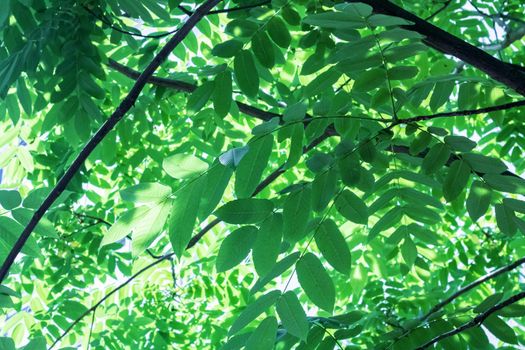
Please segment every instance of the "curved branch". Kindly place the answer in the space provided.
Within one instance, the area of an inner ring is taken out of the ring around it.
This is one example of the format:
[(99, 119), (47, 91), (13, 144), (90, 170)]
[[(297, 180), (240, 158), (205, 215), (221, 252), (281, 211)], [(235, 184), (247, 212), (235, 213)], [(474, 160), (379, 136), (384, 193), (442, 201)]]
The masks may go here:
[(432, 115), (425, 115), (419, 116), (403, 119), (398, 120), (398, 122), (404, 124), (428, 120), (445, 117), (467, 116), (488, 113), (496, 111), (506, 110), (518, 107), (525, 106), (525, 100), (522, 100), (514, 102), (493, 106), (469, 110), (463, 110), (448, 112), (437, 113)]
[(456, 335), (468, 329), (479, 326), (492, 314), (512, 304), (525, 298), (525, 292), (522, 292), (515, 295), (492, 307), (486, 311), (480, 314), (470, 321), (448, 332), (442, 334), (432, 339), (423, 345), (417, 348), (416, 350), (422, 350), (428, 348), (438, 342), (449, 337)]
[(414, 31), (424, 36), (423, 43), (445, 54), (453, 56), (477, 68), (485, 73), (495, 80), (514, 90), (525, 97), (525, 74), (521, 69), (517, 68), (510, 64), (501, 61), (480, 49), (441, 29), (407, 11), (393, 3), (387, 0), (346, 0), (346, 2), (361, 2), (370, 5), (376, 13), (380, 13), (402, 18), (413, 23), (413, 24), (401, 26), (408, 30)]
[(508, 265), (494, 271), (480, 278), (461, 289), (456, 292), (446, 299), (441, 302), (437, 304), (427, 313), (420, 318), (421, 322), (425, 321), (431, 317), (434, 314), (453, 301), (460, 296), (464, 294), (479, 285), (502, 274), (510, 271), (516, 268), (525, 263), (525, 257), (520, 259)]
[(171, 38), (140, 75), (128, 94), (112, 114), (84, 147), (68, 169), (60, 179), (41, 205), (36, 211), (9, 253), (0, 270), (0, 284), (7, 275), (10, 268), (27, 240), (43, 216), (64, 190), (85, 161), (96, 147), (126, 114), (132, 107), (149, 79), (155, 71), (166, 59), (176, 46), (180, 43), (207, 12), (222, 0), (209, 0), (200, 6), (196, 11), (172, 38)]

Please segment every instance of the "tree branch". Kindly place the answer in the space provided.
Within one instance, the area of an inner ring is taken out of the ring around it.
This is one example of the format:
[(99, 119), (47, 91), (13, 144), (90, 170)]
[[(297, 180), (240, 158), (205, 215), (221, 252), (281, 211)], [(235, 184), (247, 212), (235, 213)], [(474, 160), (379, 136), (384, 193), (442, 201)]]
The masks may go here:
[(65, 189), (71, 180), (78, 171), (84, 162), (96, 147), (133, 106), (136, 100), (146, 84), (148, 80), (159, 66), (163, 63), (175, 47), (180, 43), (207, 12), (222, 0), (208, 0), (195, 11), (195, 12), (180, 29), (166, 44), (154, 58), (138, 78), (128, 94), (113, 113), (83, 148), (71, 165), (60, 179), (41, 205), (36, 211), (9, 253), (0, 270), (0, 283), (4, 280), (11, 266), (34, 229), (50, 207)]
[[(148, 80), (148, 82), (158, 86), (164, 87), (184, 92), (193, 92), (197, 87), (196, 85), (182, 81), (152, 76)], [(275, 117), (282, 118), (281, 115), (271, 112), (265, 111), (255, 107), (253, 107), (244, 103), (236, 101), (237, 106), (241, 112), (261, 120), (267, 121)], [(136, 79), (139, 77), (140, 73), (111, 59), (108, 62), (108, 66), (132, 79)]]
[[(398, 120), (399, 123), (404, 124), (420, 121), (444, 117), (462, 116), (466, 116), (479, 114), (525, 106), (525, 100), (521, 100), (515, 102), (469, 110), (463, 110), (439, 113), (431, 115), (418, 116), (410, 118), (402, 119)], [(152, 84), (180, 91), (192, 93), (198, 86), (182, 81), (152, 76), (147, 81)], [(240, 111), (248, 115), (264, 121), (267, 121), (273, 118), (278, 118), (282, 120), (283, 115), (274, 112), (270, 112), (236, 101)], [(137, 79), (140, 73), (128, 67), (110, 59), (108, 63), (108, 66), (130, 78)]]
[(508, 265), (494, 271), (484, 276), (469, 284), (463, 288), (459, 290), (446, 299), (441, 302), (437, 304), (427, 313), (420, 318), (421, 322), (425, 321), (431, 317), (434, 314), (453, 301), (457, 298), (462, 295), (481, 284), (502, 274), (510, 271), (516, 268), (525, 263), (525, 257), (520, 259), (519, 259)]
[(412, 25), (406, 25), (401, 27), (417, 32), (426, 37), (422, 41), (427, 45), (445, 54), (451, 55), (481, 70), (497, 81), (525, 96), (525, 73), (520, 69), (512, 65), (501, 61), (480, 49), (439, 28), (396, 5), (386, 0), (345, 0), (348, 2), (363, 2), (373, 7), (375, 12), (385, 14), (402, 18), (413, 23)]
[(429, 120), (437, 118), (448, 117), (463, 116), (467, 116), (481, 114), (510, 109), (518, 107), (525, 106), (525, 100), (521, 100), (514, 102), (493, 106), (469, 110), (463, 110), (448, 112), (444, 112), (431, 115), (425, 115), (408, 118), (399, 120), (399, 123), (406, 124), (421, 121)]
[(516, 294), (500, 303), (492, 307), (486, 311), (478, 315), (470, 321), (448, 332), (442, 334), (434, 338), (423, 345), (417, 348), (416, 350), (421, 350), (425, 349), (442, 340), (447, 338), (458, 334), (468, 329), (481, 325), (485, 319), (486, 319), (492, 314), (512, 304), (525, 298), (525, 291), (520, 293)]

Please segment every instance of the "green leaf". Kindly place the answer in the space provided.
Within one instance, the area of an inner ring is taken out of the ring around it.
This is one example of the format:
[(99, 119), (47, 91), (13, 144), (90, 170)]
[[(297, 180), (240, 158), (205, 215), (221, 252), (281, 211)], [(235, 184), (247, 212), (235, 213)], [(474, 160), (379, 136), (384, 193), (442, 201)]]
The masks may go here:
[(291, 130), (291, 139), (290, 150), (288, 159), (286, 163), (286, 168), (288, 169), (292, 167), (298, 163), (303, 153), (303, 149), (304, 129), (303, 125), (299, 124), (295, 124), (290, 126)]
[(425, 156), (422, 163), (422, 169), (425, 174), (432, 174), (436, 172), (442, 168), (447, 162), (450, 156), (450, 150), (447, 145), (442, 143), (438, 143), (430, 148), (429, 152)]
[(276, 341), (277, 328), (278, 326), (276, 318), (271, 316), (261, 322), (260, 324), (252, 334), (248, 340), (245, 349), (248, 350), (270, 350), (274, 348), (274, 344)]
[(460, 152), (467, 152), (475, 148), (477, 144), (473, 141), (465, 137), (461, 136), (456, 136), (452, 135), (450, 136), (446, 136), (444, 139), (445, 143), (447, 144), (453, 149)]
[(298, 251), (287, 256), (281, 260), (276, 263), (272, 269), (266, 276), (259, 278), (250, 290), (250, 294), (253, 294), (257, 292), (274, 279), (282, 274), (292, 266), (298, 259), (300, 255)]
[(467, 183), (470, 176), (470, 167), (465, 161), (461, 160), (455, 160), (450, 166), (448, 173), (444, 181), (443, 186), (443, 192), (445, 199), (449, 202), (453, 200), (458, 197), (463, 190)]
[(522, 179), (516, 176), (511, 176), (492, 174), (484, 174), (483, 178), (490, 187), (498, 191), (518, 194), (525, 195), (525, 180)]
[(191, 94), (188, 100), (187, 108), (190, 114), (194, 114), (200, 111), (206, 104), (211, 97), (214, 92), (215, 87), (214, 82), (210, 81), (204, 83), (195, 89)]
[(217, 75), (214, 81), (213, 100), (214, 109), (219, 117), (223, 118), (229, 113), (232, 101), (232, 82), (231, 71), (225, 70)]
[(248, 97), (252, 98), (257, 96), (259, 89), (259, 75), (254, 62), (253, 57), (250, 51), (243, 50), (235, 55), (234, 62), (234, 72), (237, 84), (243, 93)]
[(305, 87), (303, 93), (303, 98), (308, 98), (322, 93), (326, 91), (331, 91), (332, 86), (338, 81), (342, 74), (342, 73), (334, 69), (330, 69), (318, 76)]
[(514, 211), (516, 211), (525, 214), (525, 203), (524, 201), (512, 198), (504, 198), (503, 200), (503, 204)]
[(244, 260), (248, 255), (257, 237), (257, 228), (253, 226), (244, 226), (229, 234), (223, 241), (220, 247), (216, 262), (216, 268), (217, 272), (224, 272), (236, 266)]
[(254, 320), (261, 314), (265, 311), (270, 307), (275, 304), (278, 299), (281, 295), (281, 291), (275, 290), (269, 292), (262, 296), (258, 298), (255, 302), (248, 304), (246, 308), (242, 311), (233, 324), (230, 329), (228, 333), (230, 336), (235, 334), (241, 330), (247, 325)]
[(263, 66), (270, 69), (275, 65), (275, 58), (274, 47), (269, 37), (265, 32), (262, 31), (255, 34), (252, 39), (251, 43), (251, 47), (254, 54), (257, 59), (261, 64)]
[(368, 18), (368, 23), (373, 26), (391, 26), (408, 25), (413, 24), (413, 23), (404, 19), (397, 17), (381, 14), (374, 14)]
[(466, 203), (466, 207), (470, 217), (473, 222), (475, 222), (486, 213), (490, 204), (491, 198), (491, 189), (482, 182), (477, 180), (472, 183)]
[(224, 58), (228, 58), (233, 57), (242, 49), (243, 45), (244, 44), (240, 41), (235, 39), (234, 39), (229, 40), (218, 44), (212, 49), (211, 53), (215, 56)]
[(132, 239), (132, 253), (134, 257), (138, 256), (146, 250), (160, 234), (162, 231), (172, 205), (171, 201), (167, 200), (156, 205), (150, 208), (137, 220), (135, 222), (133, 226), (131, 235)]
[(307, 107), (306, 103), (302, 102), (298, 102), (289, 106), (285, 109), (283, 117), (284, 121), (288, 122), (299, 121), (304, 119), (306, 114)]
[(308, 187), (303, 187), (302, 189), (289, 194), (283, 205), (283, 229), (284, 238), (289, 242), (295, 242), (302, 238), (305, 235), (308, 222), (310, 216), (311, 204), (311, 189)]
[(495, 210), (497, 225), (501, 232), (509, 236), (514, 235), (517, 229), (516, 221), (516, 217), (514, 211), (510, 208), (502, 204), (495, 204)]
[[(172, 208), (169, 219), (169, 229), (168, 233), (173, 250), (176, 255), (181, 258), (191, 238), (199, 209), (201, 199), (204, 192), (205, 183), (206, 179), (202, 178), (198, 178), (177, 191), (176, 198), (173, 202)], [(208, 183), (207, 186), (211, 185)]]
[(314, 304), (328, 312), (331, 313), (333, 309), (335, 301), (335, 288), (331, 279), (317, 257), (311, 253), (306, 253), (296, 264), (297, 277), (300, 284), (308, 297)]
[(374, 68), (364, 72), (358, 75), (353, 86), (352, 91), (364, 92), (368, 92), (385, 84), (386, 84), (386, 76), (385, 72), (383, 68)]
[(438, 82), (435, 86), (429, 104), (430, 108), (434, 111), (438, 110), (438, 109), (448, 101), (451, 94), (454, 88), (455, 84), (456, 83), (448, 81), (446, 82)]
[(274, 214), (263, 222), (260, 226), (256, 241), (253, 247), (252, 255), (255, 268), (259, 276), (264, 276), (269, 273), (276, 263), (279, 253), (281, 245), (283, 233), (283, 222), (281, 214)]
[(273, 144), (273, 135), (270, 134), (262, 137), (256, 137), (254, 141), (249, 143), (249, 149), (245, 156), (240, 161), (236, 171), (235, 182), (235, 192), (239, 198), (247, 198), (252, 195), (259, 184), (264, 171), (268, 164), (269, 159), (272, 152)]
[(397, 66), (388, 70), (388, 78), (391, 80), (403, 80), (412, 79), (419, 73), (419, 69), (417, 67), (413, 66)]
[(120, 191), (120, 195), (123, 200), (128, 202), (141, 203), (153, 203), (161, 201), (165, 199), (171, 194), (171, 188), (167, 186), (162, 185), (158, 183), (140, 183), (138, 184)]
[(200, 159), (190, 154), (175, 154), (175, 155), (168, 157), (163, 160), (162, 166), (164, 170), (169, 175), (174, 178), (181, 179), (193, 176), (194, 175), (202, 173), (208, 169), (208, 164)]
[(220, 219), (225, 222), (233, 224), (251, 224), (258, 223), (264, 220), (272, 213), (274, 206), (271, 200), (263, 199), (257, 199), (250, 198), (246, 199), (239, 199), (227, 203), (216, 210), (215, 215)]
[(401, 252), (403, 259), (410, 269), (413, 266), (417, 258), (418, 251), (416, 246), (410, 237), (406, 237), (404, 241), (403, 245), (401, 245)]
[[(4, 261), (7, 256), (13, 247), (24, 228), (14, 220), (6, 216), (0, 216), (0, 232), (3, 234), (0, 234), (0, 261)], [(27, 240), (22, 249), (21, 252), (29, 256), (36, 258), (40, 257), (40, 249), (34, 237), (30, 236)]]
[(403, 214), (403, 209), (399, 207), (395, 207), (389, 211), (385, 214), (381, 216), (381, 217), (375, 224), (370, 231), (367, 240), (370, 241), (374, 239), (378, 234), (392, 227), (400, 219)]
[(348, 190), (344, 190), (338, 197), (335, 202), (335, 205), (339, 213), (340, 213), (347, 219), (353, 222), (366, 225), (368, 221), (368, 209), (365, 203), (357, 196), (352, 192)]
[(284, 21), (278, 16), (273, 16), (268, 22), (267, 26), (267, 30), (272, 40), (279, 46), (285, 49), (289, 47), (291, 41), (291, 37), (287, 27)]
[(325, 13), (312, 14), (303, 19), (303, 23), (311, 25), (325, 28), (342, 29), (354, 29), (363, 28), (367, 25), (363, 18), (361, 18), (354, 13), (332, 12), (323, 12)]
[(336, 193), (337, 179), (337, 174), (335, 169), (331, 168), (316, 175), (315, 179), (312, 183), (312, 191), (311, 195), (312, 201), (312, 209), (319, 212), (325, 209), (335, 194)]
[(314, 235), (316, 244), (323, 256), (331, 266), (343, 274), (349, 275), (351, 267), (351, 254), (345, 239), (341, 233), (338, 227), (333, 220), (327, 219), (320, 224), (318, 232)]
[(497, 338), (506, 343), (513, 344), (518, 344), (518, 340), (514, 331), (507, 323), (497, 316), (493, 314), (489, 316), (483, 321), (483, 325)]
[(14, 190), (0, 190), (0, 204), (3, 208), (7, 210), (11, 210), (17, 207), (21, 204), (22, 200), (22, 199), (18, 191)]
[(203, 219), (213, 212), (213, 211), (219, 203), (223, 195), (233, 173), (233, 171), (230, 167), (224, 166), (221, 164), (214, 164), (210, 169), (205, 176), (206, 182), (206, 191), (205, 195), (201, 196), (201, 202), (199, 208), (199, 218)]
[(474, 171), (486, 174), (487, 173), (492, 173), (499, 174), (507, 170), (506, 166), (501, 160), (494, 158), (485, 156), (478, 154), (468, 153), (464, 153), (466, 154), (462, 154), (462, 158), (467, 162)]
[(276, 309), (278, 315), (284, 328), (292, 335), (304, 341), (307, 337), (309, 328), (307, 317), (295, 293), (291, 291), (288, 291), (283, 294), (277, 302)]

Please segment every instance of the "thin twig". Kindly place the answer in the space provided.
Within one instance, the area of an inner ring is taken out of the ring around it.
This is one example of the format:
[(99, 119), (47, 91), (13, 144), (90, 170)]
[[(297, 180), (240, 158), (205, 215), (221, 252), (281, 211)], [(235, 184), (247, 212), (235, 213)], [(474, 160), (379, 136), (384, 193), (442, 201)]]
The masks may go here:
[(448, 0), (444, 2), (440, 8), (433, 13), (424, 19), (427, 21), (428, 21), (443, 11), (450, 5), (451, 1), (452, 0)]
[(423, 345), (417, 348), (416, 350), (423, 350), (446, 338), (456, 335), (468, 329), (479, 326), (492, 314), (508, 306), (525, 298), (525, 292), (522, 292), (515, 295), (492, 307), (486, 311), (480, 314), (470, 321), (452, 330), (442, 334), (432, 339)]

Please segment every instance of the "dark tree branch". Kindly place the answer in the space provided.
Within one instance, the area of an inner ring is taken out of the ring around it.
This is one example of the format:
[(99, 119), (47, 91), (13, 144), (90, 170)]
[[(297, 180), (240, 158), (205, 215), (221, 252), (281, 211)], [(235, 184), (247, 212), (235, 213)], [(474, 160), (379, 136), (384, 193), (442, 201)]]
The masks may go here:
[[(464, 110), (439, 113), (432, 115), (419, 116), (398, 120), (398, 123), (405, 124), (420, 121), (444, 117), (462, 116), (466, 116), (479, 114), (525, 106), (525, 100), (523, 100), (500, 105), (469, 110)], [(180, 91), (192, 93), (197, 88), (195, 85), (182, 81), (152, 76), (147, 80), (152, 84)], [(267, 121), (273, 118), (278, 118), (282, 120), (282, 115), (272, 112), (265, 111), (256, 107), (251, 106), (241, 102), (236, 101), (240, 111), (248, 115), (264, 121)], [(108, 66), (130, 78), (137, 79), (140, 73), (128, 67), (110, 59), (108, 63)]]
[(428, 320), (431, 316), (462, 295), (481, 284), (500, 275), (510, 271), (520, 266), (525, 263), (525, 256), (508, 265), (494, 271), (484, 276), (469, 284), (463, 288), (459, 290), (446, 299), (441, 302), (437, 304), (427, 313), (420, 318), (421, 322)]
[[(190, 93), (194, 91), (197, 87), (196, 85), (182, 81), (152, 76), (148, 79), (149, 83), (159, 86)], [(241, 112), (261, 120), (267, 121), (275, 117), (282, 118), (281, 115), (271, 112), (265, 111), (255, 107), (253, 107), (244, 103), (236, 101), (237, 106)], [(141, 73), (110, 59), (107, 65), (110, 67), (132, 79), (137, 79)]]
[(433, 345), (442, 340), (447, 338), (458, 334), (468, 329), (473, 328), (479, 326), (492, 314), (504, 308), (525, 298), (525, 292), (522, 292), (515, 295), (492, 307), (486, 311), (478, 315), (470, 321), (448, 332), (442, 334), (434, 338), (423, 345), (417, 348), (416, 350), (422, 350), (428, 348)]
[(429, 120), (437, 118), (447, 117), (466, 116), (474, 115), (510, 109), (518, 107), (525, 106), (525, 100), (521, 100), (514, 102), (493, 106), (469, 110), (463, 110), (448, 112), (444, 112), (431, 115), (425, 115), (408, 118), (404, 119), (400, 119), (399, 122), (405, 124), (422, 121)]
[(155, 71), (166, 59), (176, 46), (180, 43), (207, 12), (222, 0), (208, 0), (201, 6), (196, 11), (170, 40), (166, 44), (150, 63), (137, 79), (131, 90), (113, 113), (83, 148), (71, 165), (60, 179), (41, 205), (36, 211), (9, 253), (0, 270), (0, 283), (5, 279), (11, 266), (34, 229), (50, 207), (65, 189), (71, 180), (94, 149), (125, 115), (132, 107), (149, 79)]
[[(407, 154), (408, 155), (419, 158), (424, 158), (429, 150), (427, 149), (415, 155), (411, 154), (409, 147), (402, 145), (392, 145), (392, 147), (389, 147), (385, 150), (387, 151), (395, 153)], [(453, 161), (460, 159), (456, 154), (451, 154), (445, 166), (449, 166)], [(510, 171), (506, 170), (499, 175), (516, 177), (521, 179), (520, 176)], [(486, 174), (485, 173), (474, 171), (472, 172), (479, 176), (482, 177)]]
[(422, 40), (425, 44), (441, 52), (455, 57), (481, 70), (497, 81), (525, 96), (525, 73), (520, 69), (510, 64), (501, 61), (480, 49), (439, 28), (396, 5), (386, 0), (345, 0), (348, 2), (363, 2), (373, 7), (375, 12), (385, 14), (402, 18), (413, 23), (412, 25), (406, 25), (401, 27), (417, 32), (426, 38)]

